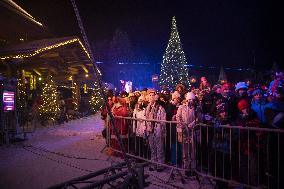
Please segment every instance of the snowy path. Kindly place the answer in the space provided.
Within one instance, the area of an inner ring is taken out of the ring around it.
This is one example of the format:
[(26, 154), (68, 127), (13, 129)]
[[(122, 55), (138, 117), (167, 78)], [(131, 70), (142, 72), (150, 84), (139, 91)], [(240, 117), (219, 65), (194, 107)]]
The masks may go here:
[[(101, 135), (101, 131), (103, 127), (103, 122), (98, 115), (71, 121), (63, 125), (37, 129), (32, 135), (28, 135), (28, 140), (7, 146), (0, 146), (0, 189), (39, 189), (54, 185), (79, 176), (85, 175), (91, 172), (110, 166), (112, 161), (121, 161), (121, 159), (110, 158), (112, 159), (107, 161), (108, 157), (105, 153), (99, 153), (105, 145), (105, 142)], [(148, 188), (158, 189), (159, 188), (168, 189), (177, 188), (172, 186), (164, 184), (159, 178), (166, 180), (168, 176), (168, 172), (160, 173), (150, 172), (146, 171), (150, 176), (148, 180), (152, 183)], [(182, 185), (174, 182), (171, 182), (177, 184), (184, 188), (197, 188), (197, 181), (188, 181), (186, 185)], [(50, 151), (71, 156), (74, 158), (59, 156), (58, 154), (50, 153)], [(87, 159), (77, 159), (82, 157)]]
[[(8, 146), (0, 146), (0, 188), (3, 189), (25, 188), (34, 189), (44, 188), (70, 179), (76, 177), (87, 174), (91, 171), (94, 171), (111, 165), (110, 161), (105, 160), (109, 157), (99, 151), (105, 146), (104, 140), (101, 136), (100, 133), (103, 127), (103, 123), (99, 116), (91, 116), (89, 117), (71, 121), (61, 126), (55, 126), (47, 128), (40, 128), (33, 134), (28, 136), (28, 140), (22, 143), (19, 143)], [(84, 157), (92, 159), (100, 159), (98, 160), (87, 160), (68, 158), (49, 153), (42, 149), (47, 149), (51, 151), (58, 152), (68, 155), (75, 156)], [(34, 147), (29, 147), (31, 145)]]

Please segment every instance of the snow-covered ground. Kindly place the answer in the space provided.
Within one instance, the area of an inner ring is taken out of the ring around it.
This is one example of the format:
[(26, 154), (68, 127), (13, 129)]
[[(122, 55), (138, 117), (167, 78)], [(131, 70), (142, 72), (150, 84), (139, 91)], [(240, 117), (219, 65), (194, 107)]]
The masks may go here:
[[(122, 161), (122, 159), (110, 157), (105, 154), (100, 152), (105, 146), (105, 142), (101, 135), (101, 131), (103, 127), (103, 122), (100, 118), (100, 115), (93, 116), (71, 121), (62, 125), (36, 129), (34, 133), (28, 135), (28, 140), (12, 144), (8, 146), (0, 146), (0, 188), (3, 189), (36, 189), (45, 188), (89, 173), (109, 166), (115, 162)], [(145, 173), (150, 175), (147, 180), (152, 184), (147, 188), (199, 188), (199, 183), (195, 180), (186, 179), (186, 184), (182, 185), (179, 179), (170, 181), (171, 184), (165, 184), (164, 182), (169, 176), (169, 170), (162, 173), (150, 172), (146, 169)], [(211, 187), (205, 183), (202, 188)], [(174, 184), (180, 187), (171, 186)]]

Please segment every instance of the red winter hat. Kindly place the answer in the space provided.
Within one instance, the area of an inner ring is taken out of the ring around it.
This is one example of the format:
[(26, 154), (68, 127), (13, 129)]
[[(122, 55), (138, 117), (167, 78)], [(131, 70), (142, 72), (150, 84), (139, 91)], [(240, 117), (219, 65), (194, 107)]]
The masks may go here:
[(229, 90), (234, 88), (234, 85), (231, 83), (228, 82), (224, 84), (223, 83), (222, 90), (226, 89)]
[(250, 107), (250, 105), (247, 100), (243, 99), (239, 101), (238, 104), (238, 108), (241, 112), (244, 108), (245, 109)]

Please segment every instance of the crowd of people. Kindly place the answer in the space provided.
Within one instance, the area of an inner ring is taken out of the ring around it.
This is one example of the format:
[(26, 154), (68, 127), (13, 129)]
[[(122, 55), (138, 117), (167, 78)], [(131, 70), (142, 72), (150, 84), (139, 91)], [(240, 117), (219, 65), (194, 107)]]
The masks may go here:
[[(224, 161), (228, 158), (229, 143), (226, 140), (227, 133), (222, 130), (222, 134), (218, 133), (218, 126), (222, 125), (231, 126), (235, 126), (280, 129), (284, 129), (284, 76), (282, 72), (276, 72), (274, 79), (269, 86), (254, 84), (242, 81), (236, 83), (224, 82), (220, 84), (211, 85), (205, 77), (201, 77), (199, 88), (186, 88), (183, 84), (178, 84), (172, 92), (165, 87), (159, 92), (153, 89), (146, 89), (129, 93), (123, 92), (116, 96), (111, 90), (107, 92), (108, 103), (114, 116), (130, 117), (137, 118), (133, 121), (127, 121), (120, 119), (116, 119), (116, 126), (127, 149), (143, 158), (148, 158), (155, 162), (164, 163), (181, 167), (187, 170), (185, 174), (190, 175), (195, 173), (191, 171), (197, 169), (203, 161), (203, 166), (210, 172), (209, 164), (212, 159), (210, 158), (212, 149), (219, 151)], [(250, 183), (256, 183), (253, 173), (255, 158), (254, 152), (258, 148), (262, 148), (256, 140), (260, 138), (263, 144), (266, 140), (262, 132), (251, 132), (248, 137), (247, 130), (240, 130), (238, 134), (240, 137), (240, 143), (233, 141), (230, 148), (240, 149), (240, 158), (248, 158), (251, 163), (240, 165), (240, 172), (250, 166), (252, 175), (241, 175), (239, 179), (245, 183), (250, 176)], [(101, 116), (105, 121), (110, 143), (109, 145), (115, 149), (120, 149), (119, 145), (110, 123), (107, 109), (105, 106), (101, 111)], [(195, 134), (193, 129), (199, 123), (209, 125), (216, 129), (213, 131), (203, 130), (200, 135), (205, 135), (203, 144), (194, 144), (193, 137), (202, 137)], [(158, 165), (150, 166), (150, 170), (162, 171), (164, 168)], [(234, 154), (230, 156), (230, 162), (234, 161), (238, 162)], [(172, 123), (162, 121), (177, 121)], [(203, 156), (203, 160), (200, 160), (200, 156)], [(231, 162), (229, 166), (234, 167)]]

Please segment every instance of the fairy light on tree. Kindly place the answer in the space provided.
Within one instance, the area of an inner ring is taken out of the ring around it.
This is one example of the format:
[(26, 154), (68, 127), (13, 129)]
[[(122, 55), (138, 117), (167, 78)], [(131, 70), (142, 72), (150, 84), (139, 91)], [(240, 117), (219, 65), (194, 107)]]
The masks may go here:
[(89, 102), (91, 106), (93, 112), (96, 112), (102, 108), (104, 102), (102, 96), (100, 92), (100, 89), (99, 89), (97, 81), (95, 81), (94, 85), (94, 89), (90, 100)]
[(188, 70), (186, 66), (187, 63), (185, 54), (182, 48), (182, 44), (181, 44), (177, 28), (176, 23), (175, 17), (173, 17), (172, 22), (171, 33), (169, 41), (167, 46), (166, 51), (163, 57), (163, 61), (161, 65), (160, 84), (162, 86), (164, 85), (173, 88), (179, 83), (186, 85), (188, 87), (190, 87), (190, 84), (188, 76)]
[(16, 104), (17, 110), (19, 117), (19, 123), (20, 125), (25, 124), (26, 120), (27, 122), (27, 112), (28, 114), (27, 105), (27, 97), (26, 90), (25, 79), (23, 78), (19, 78), (17, 84), (17, 99)]
[(51, 120), (54, 121), (58, 118), (60, 111), (59, 105), (59, 101), (57, 89), (57, 86), (52, 79), (52, 76), (48, 76), (48, 77), (45, 81), (41, 96), (42, 103), (39, 107), (39, 113), (42, 120), (43, 118), (43, 121)]
[(74, 104), (74, 110), (77, 111), (78, 110), (79, 98), (78, 90), (78, 86), (76, 82), (74, 82), (74, 87), (72, 87), (72, 97)]
[(19, 80), (18, 78), (17, 87), (17, 107), (18, 111), (23, 112), (21, 111), (25, 111), (26, 107), (26, 91), (25, 80), (21, 78)]

